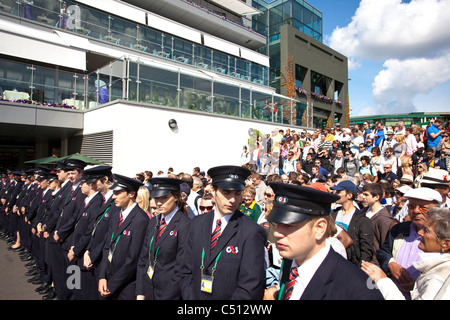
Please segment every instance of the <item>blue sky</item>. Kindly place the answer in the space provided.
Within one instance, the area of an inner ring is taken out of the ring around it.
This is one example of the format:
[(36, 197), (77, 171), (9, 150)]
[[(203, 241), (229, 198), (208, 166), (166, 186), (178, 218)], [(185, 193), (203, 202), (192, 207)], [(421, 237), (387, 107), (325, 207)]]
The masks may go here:
[(429, 112), (450, 111), (447, 102), (447, 96), (450, 91), (450, 29), (446, 24), (450, 19), (450, 0), (412, 0), (408, 1), (394, 0), (308, 0), (308, 2), (323, 13), (323, 29), (324, 43), (349, 58), (349, 87), (351, 116), (417, 112)]

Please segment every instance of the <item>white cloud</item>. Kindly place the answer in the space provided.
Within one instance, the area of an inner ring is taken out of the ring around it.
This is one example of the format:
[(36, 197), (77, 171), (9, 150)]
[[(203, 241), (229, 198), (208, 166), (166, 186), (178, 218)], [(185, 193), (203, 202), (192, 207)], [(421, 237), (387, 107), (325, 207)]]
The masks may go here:
[(336, 28), (327, 40), (330, 47), (352, 58), (376, 60), (383, 60), (391, 58), (400, 58), (431, 56), (438, 54), (442, 50), (450, 47), (450, 29), (447, 24), (450, 19), (450, 0), (414, 0), (409, 3), (403, 3), (399, 0), (362, 0), (349, 25), (342, 28)]
[(376, 102), (382, 104), (391, 101), (396, 101), (399, 108), (410, 109), (413, 105), (414, 97), (419, 94), (426, 94), (436, 87), (450, 79), (450, 51), (445, 55), (431, 59), (422, 58), (401, 60), (395, 59), (391, 59), (386, 61), (383, 66), (385, 69), (379, 72), (375, 78), (373, 84), (373, 95)]
[(368, 116), (375, 115), (377, 114), (377, 110), (376, 107), (372, 107), (370, 106), (368, 107), (363, 107), (356, 116)]
[(334, 49), (348, 56), (349, 60), (349, 69), (364, 73), (364, 61), (384, 61), (383, 67), (373, 79), (372, 88), (374, 107), (362, 107), (359, 115), (400, 113), (416, 111), (415, 100), (416, 95), (425, 95), (446, 81), (450, 80), (450, 29), (447, 24), (450, 19), (450, 0), (412, 0), (406, 4), (399, 0), (362, 0), (351, 21), (346, 27), (336, 28), (326, 40), (327, 44)]

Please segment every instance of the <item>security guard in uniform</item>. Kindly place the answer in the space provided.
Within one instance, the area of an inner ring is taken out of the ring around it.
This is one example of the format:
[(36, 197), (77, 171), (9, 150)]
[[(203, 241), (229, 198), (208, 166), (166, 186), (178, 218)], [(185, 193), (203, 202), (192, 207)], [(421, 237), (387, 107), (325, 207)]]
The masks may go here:
[(55, 194), (53, 194), (50, 206), (47, 211), (46, 215), (44, 219), (42, 228), (48, 233), (45, 250), (46, 254), (45, 258), (49, 271), (47, 280), (44, 284), (43, 291), (47, 294), (43, 296), (43, 300), (49, 300), (56, 299), (57, 297), (56, 289), (50, 284), (54, 284), (55, 274), (59, 272), (54, 270), (59, 264), (62, 255), (60, 243), (56, 241), (53, 236), (57, 224), (66, 201), (68, 201), (70, 193), (72, 192), (72, 183), (69, 179), (68, 175), (68, 171), (66, 167), (66, 160), (59, 160), (54, 170), (57, 174), (57, 178), (60, 183), (60, 187)]
[(179, 179), (165, 178), (153, 178), (149, 180), (152, 185), (152, 193), (151, 197), (155, 200), (158, 215), (150, 221), (147, 231), (138, 267), (137, 276), (137, 284), (136, 295), (138, 300), (177, 300), (181, 299), (180, 281), (180, 267), (184, 252), (184, 247), (188, 237), (189, 226), (191, 221), (183, 210), (186, 205), (181, 196), (180, 186), (184, 181)]
[(369, 300), (383, 299), (378, 289), (368, 288), (368, 276), (355, 265), (334, 251), (326, 240), (328, 224), (333, 223), (330, 218), (331, 204), (339, 199), (337, 195), (312, 188), (276, 182), (269, 184), (275, 194), (275, 199), (273, 208), (268, 216), (268, 220), (277, 224), (274, 233), (280, 255), (284, 258), (282, 263), (279, 288), (274, 297), (280, 300), (356, 300), (360, 299)]
[(136, 197), (139, 187), (143, 185), (139, 180), (133, 179), (119, 174), (115, 174), (116, 183), (111, 187), (116, 207), (110, 219), (110, 227), (106, 236), (102, 261), (100, 267), (99, 281), (98, 288), (101, 296), (106, 299), (119, 300), (135, 300), (136, 296), (136, 274), (138, 262), (145, 236), (148, 224), (150, 220), (146, 212), (139, 207), (136, 202)]
[(192, 221), (181, 269), (181, 282), (182, 298), (186, 300), (202, 300), (206, 299), (221, 300), (235, 299), (240, 300), (257, 300), (263, 298), (265, 281), (264, 259), (265, 255), (265, 233), (264, 229), (239, 211), (242, 200), (242, 193), (245, 183), (251, 172), (246, 168), (235, 166), (220, 166), (209, 169), (208, 174), (212, 179), (214, 190), (215, 209), (207, 213), (195, 217)]
[(81, 182), (82, 172), (86, 164), (85, 162), (77, 159), (67, 159), (65, 164), (69, 179), (72, 183), (71, 192), (67, 195), (63, 205), (61, 211), (55, 230), (53, 233), (53, 238), (60, 246), (60, 252), (55, 261), (53, 282), (54, 280), (55, 289), (59, 300), (66, 300), (74, 298), (71, 291), (67, 286), (67, 280), (68, 276), (67, 269), (69, 265), (69, 261), (67, 256), (70, 249), (71, 242), (76, 221), (75, 217), (83, 207), (86, 195), (82, 194), (80, 186)]
[(71, 246), (67, 256), (69, 260), (69, 263), (77, 265), (80, 269), (80, 288), (73, 288), (74, 300), (91, 300), (97, 296), (95, 291), (97, 284), (93, 271), (84, 269), (83, 259), (85, 251), (89, 243), (91, 236), (92, 225), (93, 225), (97, 214), (103, 202), (103, 195), (98, 191), (97, 184), (97, 172), (94, 170), (84, 170), (82, 179), (81, 180), (81, 191), (86, 197), (84, 200), (84, 205), (77, 215), (72, 239), (71, 240)]
[[(83, 257), (83, 265), (86, 269), (93, 273), (96, 281), (95, 294), (89, 294), (89, 298), (97, 299), (100, 297), (98, 289), (99, 274), (100, 270), (99, 266), (102, 259), (104, 243), (106, 234), (108, 231), (110, 218), (115, 206), (114, 199), (112, 198), (113, 192), (111, 189), (114, 183), (114, 178), (112, 174), (112, 167), (108, 166), (100, 166), (84, 171), (97, 178), (97, 188), (103, 196), (103, 200), (102, 205), (96, 214), (93, 225), (91, 225), (88, 231), (91, 236), (90, 240)], [(96, 174), (93, 173), (92, 170), (96, 170)]]

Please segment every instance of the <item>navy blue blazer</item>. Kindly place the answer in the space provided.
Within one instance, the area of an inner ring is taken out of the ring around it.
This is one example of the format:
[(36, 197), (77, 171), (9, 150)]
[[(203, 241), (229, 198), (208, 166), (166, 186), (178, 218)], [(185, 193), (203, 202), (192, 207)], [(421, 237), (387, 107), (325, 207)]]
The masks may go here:
[(36, 192), (36, 194), (33, 198), (31, 202), (29, 207), (29, 211), (25, 214), (27, 214), (27, 220), (33, 224), (31, 225), (35, 224), (35, 221), (37, 216), (37, 212), (42, 200), (43, 196), (43, 190), (39, 187)]
[(88, 245), (90, 240), (91, 234), (88, 230), (92, 230), (91, 225), (95, 223), (96, 214), (101, 206), (103, 201), (103, 196), (99, 191), (89, 202), (89, 203), (80, 210), (75, 226), (72, 240), (73, 250), (75, 255), (80, 259), (81, 265), (83, 265), (82, 260), (85, 251)]
[[(137, 276), (136, 295), (144, 295), (146, 300), (177, 300), (181, 299), (180, 281), (180, 267), (184, 252), (184, 247), (187, 240), (188, 233), (191, 220), (179, 209), (172, 218), (156, 244), (156, 237), (160, 224), (160, 216), (155, 217), (150, 220), (139, 261)], [(151, 280), (147, 273), (150, 263), (154, 269), (154, 273)], [(155, 258), (156, 254), (156, 264), (154, 264)], [(150, 249), (150, 242), (152, 245)]]
[(20, 212), (21, 207), (24, 202), (24, 200), (26, 197), (28, 193), (28, 190), (33, 186), (30, 184), (26, 184), (24, 183), (20, 191), (20, 192), (17, 197), (15, 205), (16, 205)]
[(43, 220), (47, 211), (49, 202), (51, 201), (53, 190), (49, 189), (47, 189), (42, 195), (40, 198), (40, 202), (36, 211), (36, 216), (32, 224), (33, 229), (34, 227), (35, 229), (40, 222), (41, 224)]
[(24, 184), (24, 182), (22, 181), (18, 181), (11, 190), (10, 194), (9, 195), (9, 199), (7, 203), (7, 206), (10, 211), (11, 212), (15, 204)]
[(27, 189), (26, 193), (23, 197), (20, 202), (20, 211), (23, 206), (25, 208), (25, 212), (28, 213), (29, 212), (32, 201), (37, 194), (37, 193), (40, 189), (40, 185), (37, 183), (32, 183), (30, 187), (28, 188)]
[(86, 197), (86, 195), (82, 193), (80, 185), (78, 185), (73, 192), (68, 195), (62, 208), (61, 215), (56, 226), (60, 240), (58, 240), (62, 242), (61, 246), (63, 250), (69, 251), (72, 244), (72, 239), (79, 211), (84, 207), (84, 200)]
[[(110, 227), (106, 236), (105, 241), (102, 261), (100, 266), (99, 279), (106, 279), (108, 288), (111, 294), (109, 298), (112, 299), (135, 300), (136, 296), (136, 277), (137, 267), (148, 224), (150, 220), (146, 212), (136, 205), (129, 214), (120, 226), (118, 226), (119, 218), (121, 209), (116, 206), (110, 218)], [(111, 261), (109, 261), (109, 255), (110, 249), (113, 253)]]
[(102, 205), (96, 213), (95, 220), (89, 231), (91, 235), (90, 241), (87, 247), (91, 261), (94, 266), (97, 276), (99, 271), (97, 267), (100, 263), (102, 259), (103, 252), (105, 239), (109, 228), (109, 223), (112, 211), (117, 210), (114, 201), (111, 197), (106, 203)]
[[(300, 300), (382, 300), (384, 299), (380, 291), (376, 289), (367, 275), (362, 270), (352, 263), (347, 260), (331, 248), (325, 259), (319, 267), (303, 293)], [(282, 291), (280, 297), (284, 296), (284, 284), (288, 279), (292, 261), (285, 259), (283, 263), (280, 285)]]
[[(68, 196), (71, 191), (72, 184), (69, 180), (62, 188), (60, 188), (52, 198), (51, 203), (43, 222), (45, 225), (50, 235), (55, 229), (60, 216), (61, 210), (65, 200)], [(54, 242), (53, 237), (49, 237), (50, 241)]]
[[(259, 300), (263, 298), (265, 282), (265, 242), (266, 236), (263, 228), (239, 211), (235, 212), (220, 236), (216, 246), (210, 255), (210, 244), (214, 215), (213, 211), (197, 216), (192, 220), (188, 239), (181, 269), (181, 281), (182, 299), (187, 300), (202, 300), (206, 299), (223, 300), (235, 299), (240, 300)], [(204, 263), (204, 275), (211, 275), (217, 256), (221, 253), (214, 275), (212, 293), (201, 292), (201, 276), (202, 254), (203, 248), (205, 252)]]

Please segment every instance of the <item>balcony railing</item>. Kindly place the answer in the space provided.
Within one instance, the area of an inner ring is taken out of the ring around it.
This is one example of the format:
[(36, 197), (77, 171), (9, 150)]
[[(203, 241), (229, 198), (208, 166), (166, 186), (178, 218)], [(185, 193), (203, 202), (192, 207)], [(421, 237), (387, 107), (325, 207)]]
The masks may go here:
[[(221, 82), (211, 78), (201, 78), (179, 71), (166, 70), (157, 65), (151, 65), (126, 59), (122, 60), (117, 60), (89, 74), (73, 73), (4, 59), (0, 59), (0, 84), (2, 99), (2, 103), (13, 102), (38, 104), (42, 106), (79, 109), (84, 110), (116, 100), (126, 100), (205, 113), (278, 123), (287, 125), (306, 126), (306, 120), (309, 116), (306, 99), (295, 100), (270, 92), (258, 90), (251, 86), (245, 87), (241, 85)], [(116, 70), (128, 70), (121, 74)]]
[(187, 64), (262, 85), (268, 85), (268, 67), (200, 45), (153, 29), (145, 25), (139, 24), (71, 1), (53, 0), (45, 0), (40, 2), (23, 0), (10, 1), (8, 6), (4, 0), (0, 5), (0, 10), (19, 17), (32, 20), (46, 25), (103, 41), (131, 49), (157, 56), (174, 61)]

